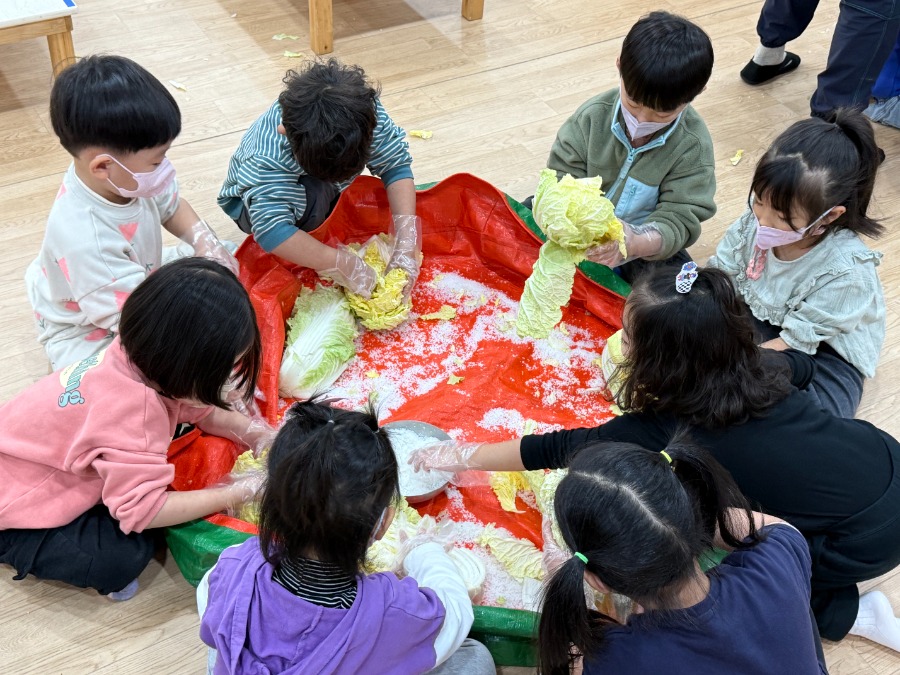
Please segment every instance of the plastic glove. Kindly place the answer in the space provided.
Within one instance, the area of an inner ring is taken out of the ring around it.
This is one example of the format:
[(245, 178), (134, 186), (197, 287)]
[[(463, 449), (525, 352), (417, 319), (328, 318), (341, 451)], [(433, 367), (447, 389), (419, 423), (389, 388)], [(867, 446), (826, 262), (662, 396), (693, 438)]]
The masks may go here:
[(239, 511), (242, 505), (254, 499), (257, 495), (265, 481), (266, 475), (262, 472), (255, 472), (245, 474), (236, 479), (228, 488), (228, 495), (226, 498), (226, 511), (228, 515), (235, 516)]
[(662, 247), (662, 236), (652, 224), (634, 225), (622, 222), (627, 256), (622, 255), (618, 242), (611, 242), (593, 247), (586, 252), (586, 258), (593, 262), (605, 265), (611, 268), (616, 267), (626, 262), (639, 258), (645, 258), (658, 254)]
[(246, 431), (243, 435), (242, 441), (247, 444), (252, 452), (254, 457), (260, 457), (263, 452), (271, 448), (277, 434), (277, 430), (261, 419), (252, 419), (249, 424)]
[(571, 557), (557, 542), (553, 532), (553, 516), (545, 514), (542, 519), (542, 535), (543, 539), (542, 556), (542, 566), (544, 573), (544, 578), (546, 579)]
[(414, 548), (423, 544), (430, 543), (439, 544), (447, 553), (453, 548), (456, 532), (456, 526), (452, 521), (446, 520), (440, 523), (430, 516), (424, 516), (419, 523), (414, 535), (409, 535), (405, 530), (401, 530), (398, 536), (399, 545), (395, 563), (395, 572), (406, 572), (404, 563), (407, 556)]
[(345, 245), (338, 245), (336, 254), (335, 267), (317, 270), (320, 275), (330, 278), (337, 284), (356, 294), (368, 299), (371, 295), (377, 280), (377, 272)]
[(184, 241), (193, 247), (195, 256), (208, 258), (220, 263), (236, 275), (239, 273), (239, 265), (237, 260), (225, 247), (205, 221), (199, 220), (193, 225), (188, 233), (183, 237)]
[(413, 466), (415, 471), (434, 470), (456, 473), (470, 469), (481, 468), (478, 464), (471, 462), (471, 457), (482, 445), (478, 443), (460, 443), (451, 440), (424, 447), (413, 452), (408, 459), (408, 463)]
[(405, 301), (409, 299), (420, 271), (422, 242), (421, 223), (421, 218), (415, 215), (394, 215), (393, 219), (394, 235), (394, 244), (393, 251), (388, 262), (385, 273), (397, 268), (404, 270), (408, 277), (408, 282), (403, 291)]

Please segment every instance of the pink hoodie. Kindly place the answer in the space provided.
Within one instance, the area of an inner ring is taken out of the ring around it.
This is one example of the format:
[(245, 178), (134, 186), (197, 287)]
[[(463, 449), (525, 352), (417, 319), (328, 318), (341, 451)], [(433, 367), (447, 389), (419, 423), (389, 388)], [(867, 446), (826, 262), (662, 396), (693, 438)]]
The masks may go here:
[(139, 372), (129, 363), (117, 337), (106, 350), (40, 380), (0, 408), (0, 529), (34, 529), (58, 527), (67, 524), (102, 501), (119, 522), (123, 532), (142, 531), (160, 510), (167, 499), (166, 488), (174, 478), (174, 468), (167, 463), (167, 450), (178, 422), (196, 423), (211, 413), (211, 407), (197, 408), (164, 397), (146, 385)]

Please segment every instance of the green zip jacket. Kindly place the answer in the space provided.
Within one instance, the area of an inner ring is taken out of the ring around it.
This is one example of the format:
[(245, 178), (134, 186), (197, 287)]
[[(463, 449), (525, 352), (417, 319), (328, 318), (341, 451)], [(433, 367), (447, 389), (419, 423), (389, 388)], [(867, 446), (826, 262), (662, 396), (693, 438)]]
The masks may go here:
[(700, 235), (701, 223), (716, 214), (713, 144), (705, 123), (692, 107), (688, 106), (670, 126), (660, 131), (644, 147), (632, 148), (620, 112), (619, 88), (616, 88), (592, 98), (580, 106), (558, 131), (547, 165), (561, 176), (567, 172), (576, 178), (601, 176), (607, 196), (616, 206), (615, 213), (620, 220), (633, 225), (647, 224), (656, 228), (662, 235), (662, 250), (651, 259), (665, 259), (694, 243)]

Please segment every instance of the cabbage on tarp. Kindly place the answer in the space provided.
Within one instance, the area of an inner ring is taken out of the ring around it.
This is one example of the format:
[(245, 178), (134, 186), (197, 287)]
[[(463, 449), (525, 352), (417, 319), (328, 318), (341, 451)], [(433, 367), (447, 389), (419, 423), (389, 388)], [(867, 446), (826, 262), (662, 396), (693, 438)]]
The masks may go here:
[[(523, 289), (543, 239), (528, 210), (480, 179), (461, 173), (417, 193), (417, 211), (423, 221), (425, 265), (439, 263), (473, 280), (502, 287), (505, 293)], [(572, 428), (603, 420), (587, 420), (561, 406), (547, 406), (523, 393), (525, 379), (535, 374), (522, 372), (521, 354), (532, 348), (524, 343), (512, 354), (508, 344), (483, 352), (483, 362), (492, 366), (468, 372), (464, 381), (454, 386), (439, 385), (426, 396), (408, 401), (392, 413), (392, 419), (417, 419), (444, 428), (464, 428), (486, 441), (509, 439), (510, 432), (486, 430), (476, 426), (477, 417), (464, 414), (474, 405), (503, 407), (518, 410), (528, 418)], [(263, 251), (249, 238), (238, 251), (241, 281), (249, 291), (263, 340), (263, 369), (258, 383), (261, 411), (274, 424), (283, 410), (278, 401), (278, 379), (285, 337), (285, 324), (302, 285), (315, 285), (315, 276)], [(392, 218), (382, 182), (372, 177), (360, 177), (343, 193), (331, 217), (311, 235), (328, 244), (366, 241), (374, 234), (387, 231)], [(219, 515), (168, 529), (167, 536), (171, 552), (187, 580), (195, 585), (215, 562), (221, 550), (255, 534), (255, 527), (234, 518)], [(606, 267), (584, 263), (576, 276), (568, 313), (592, 330), (599, 344), (619, 326), (627, 286)], [(475, 607), (476, 619), (471, 635), (488, 645), (498, 665), (533, 665), (533, 641), (537, 615), (530, 612), (492, 607)], [(487, 482), (461, 490), (468, 511), (511, 531), (516, 536), (541, 546), (541, 514), (518, 500), (519, 515), (505, 512)], [(216, 461), (200, 442), (192, 444), (193, 453), (183, 450), (176, 468), (176, 484), (197, 488), (219, 479), (235, 461), (233, 454)], [(420, 513), (440, 514), (455, 508), (442, 494), (419, 508)]]

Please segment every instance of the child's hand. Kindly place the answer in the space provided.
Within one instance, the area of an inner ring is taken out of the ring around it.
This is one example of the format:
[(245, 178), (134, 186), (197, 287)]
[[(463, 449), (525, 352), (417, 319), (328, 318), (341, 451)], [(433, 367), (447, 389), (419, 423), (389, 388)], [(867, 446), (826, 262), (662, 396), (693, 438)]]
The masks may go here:
[(188, 243), (193, 247), (195, 256), (208, 258), (220, 263), (236, 275), (239, 273), (239, 265), (236, 259), (224, 246), (205, 221), (199, 219), (191, 228)]
[(266, 475), (262, 472), (254, 472), (243, 475), (228, 487), (228, 495), (226, 498), (226, 512), (230, 515), (235, 515), (241, 505), (256, 498), (257, 495), (265, 481)]
[(658, 230), (650, 225), (631, 225), (622, 221), (625, 241), (626, 256), (622, 255), (618, 242), (610, 242), (588, 249), (586, 256), (588, 260), (612, 268), (634, 259), (650, 257), (658, 253), (662, 246), (662, 238)]
[(336, 254), (335, 267), (317, 270), (320, 274), (333, 280), (336, 284), (340, 285), (354, 293), (368, 299), (371, 295), (377, 281), (377, 272), (345, 245), (338, 245)]
[(404, 561), (409, 553), (418, 546), (428, 543), (434, 543), (440, 545), (447, 553), (453, 548), (456, 537), (456, 526), (452, 521), (446, 520), (440, 523), (430, 516), (424, 516), (420, 522), (414, 534), (410, 535), (402, 529), (398, 536), (399, 545), (394, 572), (405, 571)]
[(416, 471), (429, 470), (435, 470), (456, 473), (470, 469), (480, 468), (477, 464), (471, 463), (471, 458), (482, 444), (476, 443), (459, 443), (451, 440), (424, 447), (413, 452), (407, 461)]
[(277, 434), (277, 430), (261, 419), (252, 419), (249, 424), (242, 438), (243, 442), (247, 444), (252, 451), (254, 457), (260, 457), (263, 452), (271, 448)]
[(408, 301), (420, 271), (421, 251), (422, 245), (421, 218), (415, 215), (394, 215), (393, 219), (394, 235), (394, 245), (392, 253), (387, 265), (385, 273), (397, 268), (404, 270), (409, 278), (404, 290), (404, 298)]

